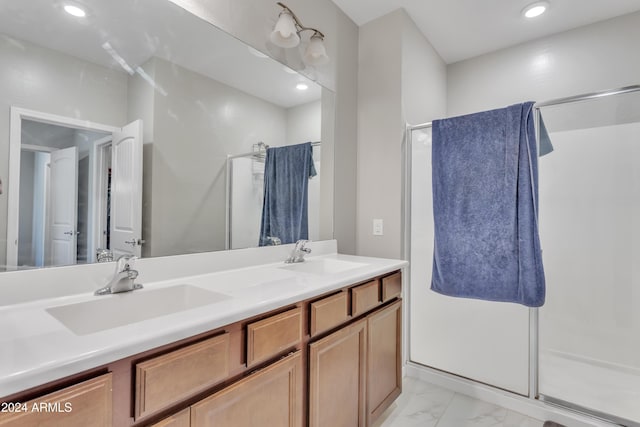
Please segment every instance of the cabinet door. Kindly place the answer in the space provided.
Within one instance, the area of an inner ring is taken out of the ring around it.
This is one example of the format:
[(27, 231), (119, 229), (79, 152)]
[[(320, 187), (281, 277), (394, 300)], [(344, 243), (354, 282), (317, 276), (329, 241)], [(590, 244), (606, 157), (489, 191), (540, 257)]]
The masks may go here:
[(302, 357), (298, 351), (250, 375), (236, 383), (197, 403), (191, 407), (191, 427), (198, 427), (222, 426), (227, 427), (261, 427), (265, 426), (292, 427), (301, 427), (303, 422)]
[(72, 427), (110, 427), (112, 423), (112, 374), (109, 373), (41, 397), (25, 403), (22, 412), (0, 413), (0, 427), (32, 427), (49, 426)]
[(309, 384), (309, 427), (360, 427), (365, 425), (366, 349), (366, 319), (363, 319), (311, 344), (309, 348), (310, 373)]
[(400, 300), (367, 317), (368, 345), (367, 405), (368, 419), (368, 426), (383, 413), (401, 392), (401, 331), (402, 319), (401, 308), (402, 301)]
[(186, 408), (178, 413), (168, 417), (148, 427), (190, 427), (190, 408)]

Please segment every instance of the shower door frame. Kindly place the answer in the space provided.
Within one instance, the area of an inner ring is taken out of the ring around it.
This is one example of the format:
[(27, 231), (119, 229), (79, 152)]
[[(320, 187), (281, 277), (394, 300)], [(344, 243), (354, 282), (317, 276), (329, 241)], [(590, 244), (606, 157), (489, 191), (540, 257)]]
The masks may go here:
[[(538, 401), (577, 413), (584, 416), (622, 425), (631, 421), (603, 413), (558, 399), (539, 394), (539, 308), (529, 308), (529, 389), (528, 396), (515, 395), (531, 401)], [(411, 255), (411, 203), (412, 151), (413, 143), (412, 139), (413, 131), (432, 128), (432, 122), (420, 123), (422, 124), (413, 125), (406, 123), (403, 145), (402, 206), (402, 227), (403, 231), (402, 254), (402, 259), (409, 260)], [(541, 108), (545, 107), (578, 102), (640, 91), (640, 85), (632, 85), (615, 89), (595, 92), (535, 103), (533, 107), (536, 141), (539, 141), (540, 130)], [(411, 308), (409, 305), (405, 319), (405, 340), (404, 351), (406, 362), (411, 362), (409, 358), (410, 352), (410, 312)], [(406, 287), (407, 299), (411, 299), (411, 266), (406, 271), (406, 280), (409, 285)], [(458, 377), (455, 373), (440, 373), (452, 377)], [(478, 383), (472, 379), (463, 379), (472, 383)], [(433, 369), (425, 365), (425, 369)], [(636, 425), (632, 421), (630, 425)]]

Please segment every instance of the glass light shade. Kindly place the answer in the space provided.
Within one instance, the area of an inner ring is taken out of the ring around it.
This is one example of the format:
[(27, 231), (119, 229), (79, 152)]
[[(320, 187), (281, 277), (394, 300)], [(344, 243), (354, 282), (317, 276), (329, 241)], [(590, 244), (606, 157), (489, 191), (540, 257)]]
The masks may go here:
[(280, 47), (287, 48), (296, 47), (300, 42), (300, 38), (297, 32), (294, 19), (287, 11), (283, 11), (280, 15), (272, 33), (271, 32), (270, 38), (271, 42)]
[(303, 60), (306, 64), (311, 65), (323, 65), (329, 63), (329, 57), (327, 56), (325, 47), (321, 36), (315, 34), (311, 37), (303, 56)]

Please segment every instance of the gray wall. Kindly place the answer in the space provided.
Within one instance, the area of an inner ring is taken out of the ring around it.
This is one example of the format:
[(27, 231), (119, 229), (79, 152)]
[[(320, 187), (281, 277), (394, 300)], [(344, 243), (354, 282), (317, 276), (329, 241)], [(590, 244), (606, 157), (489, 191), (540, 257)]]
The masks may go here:
[[(131, 122), (139, 118), (143, 119), (143, 165), (142, 210), (142, 238), (146, 240), (141, 249), (141, 256), (146, 257), (152, 256), (152, 219), (153, 205), (151, 197), (153, 193), (153, 147), (152, 143), (154, 139), (154, 109), (155, 91), (152, 86), (139, 75), (136, 74), (128, 79), (128, 113), (127, 122)], [(155, 80), (155, 60), (151, 59), (141, 66), (150, 77)]]
[(34, 191), (35, 152), (29, 151), (22, 151), (20, 161), (20, 183), (21, 181), (19, 208), (21, 213), (23, 213), (23, 217), (19, 224), (18, 265), (35, 265), (35, 253), (33, 245)]
[(321, 123), (322, 119), (321, 114), (321, 100), (316, 101), (290, 108), (286, 110), (286, 122), (287, 126), (286, 133), (286, 145), (300, 144), (306, 142), (321, 141)]
[[(0, 36), (0, 55), (3, 59), (0, 69), (0, 155), (0, 177), (3, 181), (5, 191), (0, 197), (0, 264), (4, 264), (6, 257), (6, 243), (9, 139), (10, 106), (15, 106), (117, 126), (121, 126), (126, 118), (126, 101), (127, 79), (126, 74), (106, 69), (69, 56), (22, 41)], [(95, 100), (100, 98), (101, 102), (96, 104)], [(24, 76), (33, 76), (27, 80)]]
[(225, 162), (228, 154), (250, 152), (253, 144), (262, 141), (274, 145), (283, 145), (286, 140), (287, 112), (282, 108), (198, 74), (155, 57), (155, 80), (167, 93), (166, 97), (156, 93), (154, 103), (154, 138), (153, 145), (151, 235), (146, 235), (152, 256), (171, 255), (225, 249)]
[(357, 114), (358, 66), (358, 45), (359, 31), (357, 26), (341, 12), (336, 11), (336, 34), (335, 38), (340, 40), (340, 44), (336, 50), (334, 56), (336, 71), (336, 94), (334, 131), (335, 139), (333, 147), (334, 172), (334, 220), (333, 227), (334, 235), (338, 242), (339, 253), (356, 254), (357, 188)]
[[(446, 68), (443, 61), (413, 23), (404, 10), (398, 10), (360, 27), (359, 50), (358, 97), (358, 177), (357, 254), (396, 258), (402, 257), (402, 172), (404, 127), (406, 122), (417, 124), (443, 116), (445, 111)], [(382, 219), (384, 223), (384, 236), (372, 235), (372, 219)]]

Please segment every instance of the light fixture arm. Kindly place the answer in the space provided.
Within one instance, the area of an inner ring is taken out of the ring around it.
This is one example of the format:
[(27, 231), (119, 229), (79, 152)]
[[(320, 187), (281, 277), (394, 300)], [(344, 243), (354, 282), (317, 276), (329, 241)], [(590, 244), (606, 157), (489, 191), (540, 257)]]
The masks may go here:
[(314, 28), (308, 27), (303, 26), (298, 18), (292, 10), (287, 6), (281, 2), (277, 2), (277, 6), (278, 5), (284, 9), (281, 13), (286, 12), (290, 14), (294, 21), (296, 27), (296, 31), (298, 35), (304, 31), (313, 31), (314, 33), (312, 36), (318, 35), (321, 39), (324, 39), (324, 34), (318, 30)]

